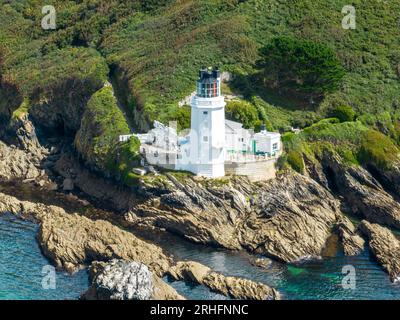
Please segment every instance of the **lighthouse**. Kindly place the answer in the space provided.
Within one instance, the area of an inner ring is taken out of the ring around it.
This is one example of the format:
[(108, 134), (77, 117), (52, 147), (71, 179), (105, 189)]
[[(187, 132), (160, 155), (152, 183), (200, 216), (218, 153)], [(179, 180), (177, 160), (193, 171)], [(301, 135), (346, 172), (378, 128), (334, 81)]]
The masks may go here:
[(221, 82), (220, 71), (216, 68), (204, 68), (199, 71), (199, 76), (197, 83), (196, 95), (191, 99), (191, 122), (190, 145), (190, 167), (191, 171), (198, 175), (211, 178), (221, 177), (225, 175), (224, 165), (225, 161), (225, 105), (224, 98), (221, 94)]

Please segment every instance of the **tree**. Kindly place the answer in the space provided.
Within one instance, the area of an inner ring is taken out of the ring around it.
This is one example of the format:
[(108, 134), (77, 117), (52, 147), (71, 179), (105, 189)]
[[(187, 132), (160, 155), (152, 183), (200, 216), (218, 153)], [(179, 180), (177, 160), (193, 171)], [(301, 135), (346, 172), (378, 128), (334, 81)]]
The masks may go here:
[(315, 99), (322, 98), (325, 93), (333, 91), (337, 89), (345, 73), (333, 50), (323, 44), (307, 40), (291, 38), (292, 37), (278, 37), (273, 39), (270, 43), (261, 49), (261, 58), (257, 64), (261, 71), (264, 83), (271, 88), (279, 88), (281, 93), (291, 93), (296, 95), (301, 98)]
[(228, 119), (242, 123), (244, 128), (254, 128), (259, 122), (258, 114), (257, 110), (254, 105), (244, 101), (234, 100), (227, 103), (225, 111), (226, 111), (226, 115)]
[(356, 114), (355, 112), (351, 106), (347, 106), (343, 105), (345, 106), (340, 106), (330, 111), (329, 116), (340, 120), (340, 122), (353, 121), (355, 118)]
[(191, 109), (189, 106), (185, 105), (185, 106), (178, 108), (175, 113), (175, 120), (177, 121), (178, 131), (180, 131), (184, 129), (190, 128), (191, 116)]

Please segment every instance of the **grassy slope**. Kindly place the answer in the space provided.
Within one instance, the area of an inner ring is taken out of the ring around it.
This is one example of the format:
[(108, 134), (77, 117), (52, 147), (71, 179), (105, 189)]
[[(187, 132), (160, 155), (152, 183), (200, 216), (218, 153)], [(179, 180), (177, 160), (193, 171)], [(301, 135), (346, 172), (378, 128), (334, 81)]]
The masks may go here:
[(316, 113), (297, 109), (290, 99), (279, 99), (270, 93), (256, 91), (251, 94), (259, 94), (270, 104), (265, 106), (268, 112), (274, 114), (272, 121), (279, 117), (277, 127), (282, 126), (290, 122), (297, 124), (308, 124), (325, 113), (328, 108), (344, 103), (352, 105), (359, 113), (379, 113), (393, 110), (399, 103), (399, 95), (400, 89), (397, 71), (400, 61), (399, 30), (395, 13), (400, 11), (400, 4), (393, 2), (362, 1), (357, 3), (357, 29), (345, 31), (341, 26), (341, 8), (348, 2), (339, 0), (331, 1), (260, 1), (252, 0), (237, 4), (233, 1), (176, 1), (173, 5), (154, 14), (138, 14), (123, 20), (107, 31), (101, 47), (109, 62), (118, 66), (125, 72), (137, 107), (147, 113), (150, 119), (164, 116), (171, 109), (170, 104), (175, 102), (193, 90), (197, 69), (203, 64), (219, 64), (225, 69), (247, 74), (252, 72), (252, 66), (258, 55), (257, 49), (275, 35), (291, 35), (323, 42), (331, 46), (337, 53), (348, 73), (340, 90), (328, 96), (318, 109)]
[[(348, 126), (356, 128), (355, 133), (374, 143), (378, 137), (366, 137), (362, 133), (372, 127), (386, 134), (399, 144), (398, 109), (400, 105), (400, 50), (398, 20), (400, 3), (393, 1), (358, 0), (353, 2), (357, 9), (357, 30), (345, 30), (341, 29), (341, 8), (349, 3), (344, 0), (319, 1), (311, 0), (250, 0), (246, 1), (226, 0), (169, 0), (150, 3), (145, 1), (100, 0), (66, 1), (16, 0), (2, 6), (0, 12), (0, 57), (2, 85), (0, 92), (0, 114), (10, 108), (16, 117), (28, 112), (33, 99), (46, 100), (57, 83), (66, 81), (71, 78), (105, 83), (109, 67), (122, 82), (124, 100), (131, 109), (138, 126), (140, 121), (151, 122), (154, 118), (164, 121), (175, 118), (178, 112), (176, 104), (181, 98), (193, 91), (198, 68), (202, 65), (219, 65), (221, 69), (231, 71), (241, 81), (239, 87), (248, 99), (266, 119), (270, 128), (284, 128), (290, 125), (308, 126), (326, 116), (328, 109), (343, 104), (349, 104), (357, 111), (360, 121), (350, 125), (328, 124), (335, 134), (345, 134)], [(322, 42), (332, 47), (348, 72), (340, 90), (327, 96), (318, 107), (300, 106), (289, 97), (282, 98), (259, 88), (251, 80), (255, 62), (258, 58), (258, 49), (277, 35), (290, 35)], [(54, 4), (57, 10), (57, 31), (45, 31), (40, 29), (41, 9), (42, 4)], [(316, 138), (305, 132), (301, 136), (305, 151), (330, 137)], [(362, 146), (362, 141), (356, 143), (347, 135), (331, 145)], [(320, 128), (314, 126), (311, 130), (325, 132)], [(358, 159), (358, 151), (355, 151), (354, 159)], [(90, 90), (88, 99), (94, 93)]]

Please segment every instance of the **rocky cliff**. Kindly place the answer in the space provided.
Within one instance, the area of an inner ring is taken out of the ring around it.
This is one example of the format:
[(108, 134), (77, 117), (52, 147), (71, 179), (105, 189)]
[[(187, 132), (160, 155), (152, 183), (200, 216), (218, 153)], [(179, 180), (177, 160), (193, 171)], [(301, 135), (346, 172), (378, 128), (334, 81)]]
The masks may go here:
[[(74, 150), (68, 146), (58, 147), (57, 156), (53, 157), (51, 148), (43, 148), (39, 141), (28, 139), (36, 142), (24, 148), (0, 143), (0, 160), (4, 165), (0, 172), (3, 179), (13, 179), (40, 181), (56, 183), (55, 188), (80, 191), (98, 204), (113, 210), (116, 214), (105, 221), (95, 221), (76, 215), (58, 214), (43, 220), (38, 239), (42, 243), (45, 254), (59, 266), (72, 270), (81, 264), (96, 260), (117, 258), (136, 261), (137, 257), (158, 275), (169, 269), (164, 263), (166, 258), (159, 258), (155, 266), (152, 257), (146, 258), (146, 252), (138, 249), (140, 241), (129, 232), (116, 231), (119, 225), (149, 232), (156, 230), (171, 232), (194, 242), (237, 250), (243, 249), (288, 263), (321, 256), (328, 239), (333, 233), (337, 233), (346, 254), (356, 254), (363, 250), (365, 233), (358, 230), (343, 212), (361, 217), (371, 222), (397, 228), (399, 221), (399, 206), (395, 193), (366, 168), (346, 166), (332, 156), (307, 166), (307, 175), (302, 175), (289, 171), (281, 174), (273, 181), (254, 183), (243, 177), (229, 177), (217, 180), (208, 180), (173, 172), (145, 176), (137, 179), (137, 183), (129, 188), (93, 172), (74, 155)], [(17, 135), (23, 142), (29, 131), (26, 123)], [(67, 235), (72, 233), (77, 234), (84, 240), (77, 245)], [(13, 209), (3, 204), (3, 211), (18, 211), (19, 206)], [(118, 247), (111, 244), (118, 240)], [(224, 293), (230, 294), (227, 288)]]

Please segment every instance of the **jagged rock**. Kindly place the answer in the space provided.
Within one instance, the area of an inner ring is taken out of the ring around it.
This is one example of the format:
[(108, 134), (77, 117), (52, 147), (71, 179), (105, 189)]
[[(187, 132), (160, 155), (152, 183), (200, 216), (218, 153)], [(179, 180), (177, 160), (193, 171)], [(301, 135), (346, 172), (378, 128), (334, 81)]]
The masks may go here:
[(369, 246), (372, 253), (375, 257), (379, 264), (383, 265), (382, 266), (389, 275), (392, 282), (400, 281), (400, 242), (393, 234), (390, 230), (377, 224), (370, 223), (364, 220), (363, 220), (359, 227), (361, 231), (368, 239)]
[[(74, 213), (70, 214), (65, 212), (63, 208), (25, 201), (21, 201), (13, 197), (0, 193), (0, 212), (9, 212), (28, 217), (33, 217), (40, 222), (40, 226), (37, 238), (43, 253), (47, 257), (58, 267), (71, 272), (76, 270), (82, 265), (98, 260), (111, 260), (116, 258), (145, 264), (153, 274), (154, 291), (152, 297), (156, 299), (178, 299), (182, 298), (168, 285), (159, 278), (167, 272), (175, 275), (187, 273), (212, 290), (237, 298), (256, 299), (275, 299), (279, 297), (278, 293), (273, 289), (265, 285), (247, 280), (233, 277), (228, 277), (212, 272), (209, 268), (195, 263), (187, 271), (183, 271), (188, 264), (179, 262), (177, 267), (170, 269), (172, 260), (164, 254), (160, 248), (139, 239), (131, 233), (123, 230), (104, 220), (92, 220)], [(106, 292), (111, 292), (110, 297), (120, 297), (128, 285), (124, 274), (126, 270), (131, 271), (130, 267), (125, 268), (123, 263), (116, 263), (116, 269), (121, 276), (122, 282), (118, 285), (117, 276), (113, 276), (111, 271), (110, 275), (104, 277), (101, 283), (108, 288)], [(92, 278), (95, 273), (101, 273), (102, 267), (101, 263), (96, 265), (97, 271), (92, 273)], [(114, 284), (121, 293), (116, 293), (110, 289)], [(87, 296), (94, 295), (93, 290)], [(105, 297), (102, 292), (100, 296)]]
[(271, 256), (281, 261), (288, 262), (294, 262), (308, 256), (320, 256), (327, 240), (331, 234), (331, 230), (340, 215), (339, 204), (327, 190), (311, 179), (300, 175), (284, 176), (270, 183), (264, 184), (258, 192), (257, 205), (260, 213), (252, 212), (244, 222), (240, 229), (240, 239), (243, 246), (251, 250), (264, 255)]
[(194, 242), (224, 247), (230, 249), (246, 249), (252, 252), (255, 250), (264, 255), (275, 257), (283, 261), (294, 261), (306, 256), (315, 256), (320, 254), (340, 214), (339, 203), (328, 191), (311, 179), (297, 174), (288, 174), (273, 181), (254, 184), (244, 177), (230, 177), (222, 182), (188, 177), (184, 178), (184, 185), (172, 175), (158, 176), (157, 185), (151, 183), (151, 176), (134, 191), (117, 187), (110, 182), (92, 175), (85, 169), (79, 166), (71, 157), (63, 155), (54, 168), (65, 177), (68, 177), (70, 168), (74, 168), (76, 174), (75, 185), (102, 203), (126, 212), (125, 217), (130, 224), (151, 230), (158, 228), (180, 235)]
[(384, 168), (379, 168), (375, 166), (370, 165), (370, 168), (376, 172), (379, 175), (380, 179), (385, 186), (387, 188), (391, 191), (398, 196), (400, 196), (400, 165), (398, 162), (397, 164), (393, 164), (393, 165), (390, 169)]
[(213, 271), (209, 268), (199, 263), (192, 261), (188, 261), (186, 262), (179, 262), (168, 271), (168, 274), (173, 278), (177, 280), (182, 280), (189, 281), (206, 286), (213, 291), (236, 299), (271, 300), (280, 300), (280, 295), (276, 290), (264, 284), (241, 278), (225, 276), (219, 273)]
[(345, 255), (353, 256), (359, 254), (364, 248), (365, 241), (356, 231), (356, 229), (349, 219), (343, 215), (336, 225), (337, 229), (343, 248)]
[(148, 300), (152, 299), (161, 300), (180, 300), (184, 298), (176, 292), (177, 291), (167, 284), (160, 278), (152, 273), (146, 265), (137, 262), (114, 259), (108, 262), (100, 262), (96, 261), (92, 263), (90, 270), (92, 285), (88, 290), (81, 298), (87, 300)]
[(107, 264), (106, 264), (100, 273), (96, 275), (92, 285), (94, 289), (96, 298), (99, 300), (148, 300), (152, 297), (154, 290), (154, 286), (151, 272), (149, 270), (143, 263), (131, 262), (120, 260), (112, 260)]
[(71, 214), (66, 213), (64, 209), (54, 206), (49, 206), (39, 203), (34, 203), (27, 201), (21, 201), (13, 197), (0, 193), (0, 212), (9, 212), (26, 216), (33, 217), (39, 221), (40, 225), (37, 238), (43, 253), (47, 257), (58, 267), (65, 269), (71, 272), (76, 270), (81, 266), (95, 260), (107, 260), (115, 258), (141, 262), (147, 265), (155, 274), (162, 275), (169, 267), (171, 259), (165, 255), (159, 247), (141, 240), (131, 233), (119, 228), (104, 220), (91, 220), (75, 213)]
[(341, 164), (339, 160), (335, 157), (330, 157), (329, 160), (325, 160), (327, 164), (332, 171), (334, 176), (335, 184), (339, 190), (338, 191), (346, 201), (352, 213), (364, 217), (369, 221), (393, 227), (400, 228), (400, 205), (381, 185), (368, 171), (361, 167), (347, 167)]
[(18, 180), (33, 179), (43, 177), (43, 173), (41, 169), (39, 169), (41, 160), (44, 158), (17, 148), (13, 148), (0, 141), (0, 179), (7, 180), (20, 179)]

